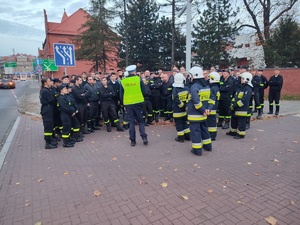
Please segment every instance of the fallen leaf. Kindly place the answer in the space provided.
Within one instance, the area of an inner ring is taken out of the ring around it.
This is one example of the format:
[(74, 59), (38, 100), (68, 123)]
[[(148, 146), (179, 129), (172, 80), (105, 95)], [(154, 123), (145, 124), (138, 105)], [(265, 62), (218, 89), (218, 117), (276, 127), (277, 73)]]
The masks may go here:
[(42, 225), (42, 222), (37, 222), (33, 225)]
[(97, 197), (101, 196), (102, 193), (98, 190), (94, 191), (94, 194), (93, 195)]
[(255, 176), (262, 176), (258, 173), (255, 173)]
[(215, 169), (218, 171), (221, 169), (217, 168)]
[(168, 185), (168, 183), (164, 182), (160, 185), (164, 188), (166, 188)]
[(174, 169), (174, 171), (178, 171), (178, 169)]
[(290, 152), (294, 152), (294, 151), (290, 149), (286, 149), (286, 151)]
[(27, 203), (24, 203), (26, 204), (23, 206), (27, 207), (31, 204)]
[(252, 140), (256, 141), (259, 139), (255, 138)]
[(206, 192), (210, 193), (213, 193), (213, 190), (210, 189)]
[(188, 200), (190, 198), (187, 196), (183, 195), (181, 196), (184, 200)]
[(69, 175), (69, 173), (70, 172), (66, 171), (65, 170), (64, 175)]
[(291, 141), (294, 143), (300, 143), (297, 141)]
[(117, 157), (113, 157), (112, 160), (112, 161), (116, 161), (117, 159)]
[(238, 204), (243, 205), (245, 204), (241, 201), (237, 201)]
[(194, 164), (194, 167), (197, 167), (198, 165), (199, 164)]
[(94, 142), (96, 141), (91, 141), (92, 144), (96, 143)]
[(17, 182), (16, 185), (19, 185), (20, 183), (21, 182)]
[(151, 201), (147, 199), (144, 201), (149, 202)]
[(254, 146), (250, 148), (252, 149), (250, 150), (253, 150), (257, 147)]
[(94, 175), (88, 175), (88, 178), (92, 177)]
[(152, 214), (152, 211), (150, 209), (149, 213)]
[(230, 182), (227, 180), (223, 181), (227, 184)]
[(252, 162), (247, 162), (248, 165), (252, 165)]
[(266, 222), (272, 225), (276, 225), (277, 224), (277, 220), (272, 216), (268, 216), (270, 217), (265, 218)]
[(291, 205), (294, 205), (296, 203), (294, 201), (290, 201)]
[(157, 133), (157, 137), (160, 137), (159, 133), (158, 135)]
[(163, 169), (161, 168), (163, 167), (158, 167), (159, 170)]
[(273, 161), (277, 163), (279, 163), (279, 160), (275, 159)]
[(42, 179), (38, 179), (37, 182), (42, 182), (44, 180)]
[(265, 130), (259, 129), (257, 130), (260, 132), (264, 131)]

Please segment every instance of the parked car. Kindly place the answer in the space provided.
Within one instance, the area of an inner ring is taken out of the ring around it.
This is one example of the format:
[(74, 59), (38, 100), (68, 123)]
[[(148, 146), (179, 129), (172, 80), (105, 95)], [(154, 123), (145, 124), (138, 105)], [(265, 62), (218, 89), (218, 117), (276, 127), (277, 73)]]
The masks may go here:
[(0, 81), (0, 88), (2, 89), (7, 88), (14, 89), (15, 87), (15, 82), (11, 79), (3, 79), (1, 80)]

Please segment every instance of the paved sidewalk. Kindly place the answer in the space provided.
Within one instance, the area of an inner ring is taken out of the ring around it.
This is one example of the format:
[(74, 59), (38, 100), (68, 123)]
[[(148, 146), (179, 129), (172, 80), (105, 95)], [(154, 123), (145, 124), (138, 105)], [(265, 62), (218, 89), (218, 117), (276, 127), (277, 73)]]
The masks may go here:
[(225, 131), (219, 130), (217, 140), (213, 144), (213, 152), (205, 152), (201, 158), (190, 154), (191, 142), (179, 143), (174, 141), (176, 133), (174, 125), (151, 126), (146, 128), (149, 135), (149, 146), (144, 146), (141, 139), (137, 139), (137, 145), (131, 148), (127, 132), (117, 132), (107, 133), (104, 129), (85, 136), (84, 142), (76, 143), (76, 147), (67, 149), (59, 142), (59, 148), (51, 150), (44, 150), (43, 130), (41, 120), (32, 116), (22, 115), (0, 173), (0, 225), (61, 224), (71, 225), (110, 224), (132, 225), (139, 224), (174, 224), (237, 225), (268, 224), (266, 218), (277, 220), (277, 225), (300, 225), (300, 181), (299, 177), (300, 145), (300, 115), (293, 115), (251, 122), (251, 127), (244, 140), (235, 140), (225, 135)]

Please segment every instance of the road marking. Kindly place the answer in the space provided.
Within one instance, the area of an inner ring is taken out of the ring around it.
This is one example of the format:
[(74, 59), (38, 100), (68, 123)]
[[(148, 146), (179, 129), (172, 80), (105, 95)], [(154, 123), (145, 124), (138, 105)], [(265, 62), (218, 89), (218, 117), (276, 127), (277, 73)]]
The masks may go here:
[(18, 126), (20, 121), (20, 116), (18, 116), (13, 126), (7, 139), (6, 140), (4, 145), (0, 153), (0, 172), (1, 170), (1, 169), (3, 165), (5, 158), (10, 147), (10, 145), (13, 139)]
[(16, 99), (18, 105), (20, 105), (20, 103), (18, 99), (18, 98), (14, 92), (14, 90), (11, 90), (15, 99)]

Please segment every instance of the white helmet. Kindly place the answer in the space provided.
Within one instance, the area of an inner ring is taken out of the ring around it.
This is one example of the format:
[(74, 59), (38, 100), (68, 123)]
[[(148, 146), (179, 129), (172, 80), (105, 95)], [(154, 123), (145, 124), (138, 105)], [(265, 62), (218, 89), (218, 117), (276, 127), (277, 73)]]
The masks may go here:
[(211, 72), (209, 75), (209, 82), (212, 83), (219, 83), (220, 81), (220, 74), (217, 72)]
[(195, 66), (191, 68), (188, 73), (194, 78), (192, 79), (197, 79), (204, 78), (203, 73), (203, 72), (202, 68), (198, 66)]
[(250, 85), (249, 86), (253, 87), (252, 82), (252, 74), (249, 72), (245, 72), (241, 74), (241, 77), (244, 78), (246, 84)]
[(174, 87), (184, 87), (184, 82), (185, 78), (183, 74), (181, 73), (176, 73), (174, 76), (174, 83), (171, 85)]

